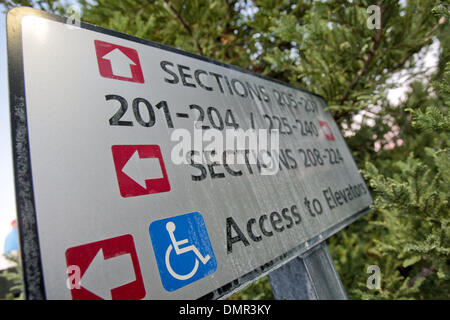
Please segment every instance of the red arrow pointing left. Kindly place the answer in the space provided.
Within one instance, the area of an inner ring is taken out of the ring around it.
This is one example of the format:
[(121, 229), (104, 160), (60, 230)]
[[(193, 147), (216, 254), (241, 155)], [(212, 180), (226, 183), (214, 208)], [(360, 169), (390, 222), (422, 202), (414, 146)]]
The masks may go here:
[(164, 192), (168, 192), (171, 188), (159, 145), (113, 145), (112, 152), (120, 193), (124, 197), (131, 197)]
[(120, 236), (69, 248), (65, 252), (67, 267), (77, 266), (81, 273), (81, 281), (79, 286), (74, 286), (71, 290), (73, 300), (99, 300), (103, 299), (124, 300), (135, 300), (144, 298), (146, 293), (135, 247), (133, 237), (129, 234)]

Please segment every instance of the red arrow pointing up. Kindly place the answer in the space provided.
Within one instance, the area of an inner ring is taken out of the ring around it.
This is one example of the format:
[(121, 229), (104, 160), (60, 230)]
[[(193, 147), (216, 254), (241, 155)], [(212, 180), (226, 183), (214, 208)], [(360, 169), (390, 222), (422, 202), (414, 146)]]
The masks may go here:
[(132, 74), (131, 70), (132, 66), (136, 66), (136, 63), (132, 60), (118, 48), (116, 48), (103, 56), (102, 58), (110, 61), (111, 66), (113, 75), (128, 78), (132, 78)]
[(144, 78), (138, 52), (134, 49), (106, 42), (98, 40), (94, 40), (99, 72), (102, 77), (140, 83), (144, 83)]

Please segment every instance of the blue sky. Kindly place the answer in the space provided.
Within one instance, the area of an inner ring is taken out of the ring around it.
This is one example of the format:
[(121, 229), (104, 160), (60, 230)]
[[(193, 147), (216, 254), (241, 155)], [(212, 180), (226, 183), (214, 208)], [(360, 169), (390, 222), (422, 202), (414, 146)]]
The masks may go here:
[[(11, 229), (10, 224), (12, 220), (16, 218), (15, 197), (13, 180), (12, 165), (11, 140), (10, 135), (9, 109), (6, 56), (6, 15), (0, 12), (0, 100), (0, 146), (1, 150), (0, 155), (0, 251), (3, 255), (4, 241), (7, 234)], [(1, 261), (0, 268), (1, 270)]]
[[(7, 68), (6, 39), (6, 16), (3, 5), (0, 3), (0, 151), (0, 240), (0, 270), (5, 267), (5, 262), (3, 258), (4, 242), (6, 236), (11, 230), (11, 221), (16, 218), (15, 193), (14, 186), (12, 160), (10, 125), (9, 102), (8, 91)], [(64, 1), (69, 4), (76, 4), (75, 0)]]

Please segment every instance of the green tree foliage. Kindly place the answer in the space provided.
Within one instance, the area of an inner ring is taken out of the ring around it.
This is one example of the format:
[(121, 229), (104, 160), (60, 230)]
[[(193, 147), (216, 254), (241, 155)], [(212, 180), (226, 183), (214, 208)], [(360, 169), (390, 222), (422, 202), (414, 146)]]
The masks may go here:
[[(450, 298), (449, 275), (449, 227), (448, 223), (449, 171), (449, 71), (444, 72), (450, 57), (449, 2), (437, 0), (323, 0), (319, 1), (305, 0), (209, 0), (80, 0), (83, 20), (95, 24), (172, 46), (244, 68), (314, 91), (326, 99), (334, 116), (347, 138), (347, 142), (372, 189), (375, 202), (373, 211), (333, 237), (327, 242), (350, 298), (376, 299), (391, 298)], [(64, 13), (68, 5), (65, 1), (19, 0), (4, 2), (6, 6), (27, 5), (58, 13)], [(399, 104), (393, 104), (387, 97), (388, 90), (398, 85), (399, 74), (412, 81), (407, 99)], [(424, 54), (434, 40), (440, 45), (439, 63), (432, 76), (420, 67)], [(263, 279), (233, 298), (271, 298), (267, 279)], [(366, 285), (368, 265), (379, 265), (381, 272), (381, 290), (369, 290)], [(371, 5), (379, 6), (381, 14), (381, 27), (377, 29), (367, 28), (367, 8)]]
[[(349, 244), (361, 250), (360, 243), (367, 243), (366, 252), (369, 256), (365, 263), (379, 265), (384, 270), (381, 290), (369, 293), (364, 286), (363, 278), (358, 279), (360, 288), (355, 288), (351, 293), (357, 298), (448, 298), (450, 289), (448, 257), (450, 252), (449, 204), (450, 190), (449, 176), (450, 168), (448, 160), (450, 153), (448, 147), (450, 140), (448, 125), (450, 118), (448, 112), (448, 100), (450, 72), (450, 63), (443, 80), (444, 86), (435, 82), (439, 96), (446, 101), (446, 106), (440, 106), (437, 98), (429, 106), (416, 105), (405, 110), (411, 117), (411, 129), (417, 130), (415, 135), (408, 137), (411, 141), (425, 139), (430, 141), (424, 146), (419, 142), (420, 152), (416, 153), (408, 148), (401, 148), (406, 152), (410, 152), (406, 159), (390, 161), (388, 169), (378, 169), (373, 163), (367, 162), (364, 174), (372, 189), (375, 197), (375, 210), (371, 216), (372, 220), (364, 227), (370, 231), (371, 237), (362, 241), (354, 237), (347, 239), (336, 245), (336, 250), (347, 257), (345, 244)], [(342, 261), (342, 268), (346, 265), (348, 261)], [(356, 269), (362, 268), (357, 262)], [(393, 149), (392, 153), (400, 151)]]
[[(11, 285), (8, 292), (7, 292), (5, 297), (2, 296), (1, 299), (12, 300), (24, 300), (24, 293), (22, 279), (22, 269), (20, 266), (19, 260), (16, 254), (8, 254), (5, 258), (11, 262), (12, 262), (13, 266), (7, 269), (0, 271), (0, 276), (6, 279)], [(1, 293), (4, 294), (4, 292)]]
[[(367, 163), (365, 173), (376, 196), (375, 207), (379, 218), (371, 223), (382, 233), (379, 238), (374, 239), (375, 246), (383, 258), (391, 256), (396, 258), (390, 267), (394, 272), (390, 275), (398, 281), (385, 278), (385, 287), (379, 293), (379, 297), (394, 298), (400, 297), (411, 298), (448, 298), (450, 290), (449, 246), (450, 240), (450, 218), (449, 211), (450, 189), (450, 145), (450, 117), (448, 109), (450, 102), (449, 96), (450, 64), (449, 62), (441, 82), (436, 82), (432, 85), (437, 92), (439, 99), (433, 99), (422, 105), (414, 105), (404, 110), (410, 113), (412, 129), (417, 130), (416, 134), (407, 138), (417, 140), (426, 139), (429, 141), (415, 153), (412, 149), (406, 159), (391, 162), (390, 175), (383, 174), (373, 163)], [(368, 296), (364, 292), (358, 291), (362, 297)], [(393, 283), (398, 283), (399, 287), (391, 287)], [(439, 105), (441, 98), (445, 105)]]

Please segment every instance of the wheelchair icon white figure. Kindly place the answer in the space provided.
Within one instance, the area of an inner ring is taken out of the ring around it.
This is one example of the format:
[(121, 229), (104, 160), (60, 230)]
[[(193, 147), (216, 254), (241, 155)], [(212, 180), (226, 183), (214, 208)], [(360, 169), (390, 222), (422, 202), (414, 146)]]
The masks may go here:
[[(175, 222), (169, 221), (166, 225), (166, 229), (169, 234), (172, 243), (168, 247), (165, 256), (165, 262), (167, 269), (172, 276), (176, 279), (181, 280), (187, 280), (193, 277), (196, 273), (198, 269), (199, 265), (199, 259), (204, 265), (209, 261), (211, 257), (209, 255), (203, 256), (195, 245), (191, 245), (181, 248), (180, 246), (187, 244), (189, 239), (185, 239), (177, 241), (174, 234), (176, 227)], [(170, 255), (173, 249), (177, 255), (193, 251), (196, 256), (195, 263), (193, 269), (189, 273), (182, 275), (175, 272), (172, 268), (170, 264)]]
[(149, 224), (149, 233), (158, 269), (162, 284), (165, 290), (172, 292), (210, 275), (214, 273), (217, 269), (217, 262), (205, 222), (200, 212), (192, 212), (154, 221)]

